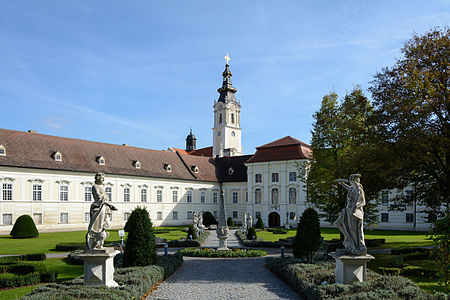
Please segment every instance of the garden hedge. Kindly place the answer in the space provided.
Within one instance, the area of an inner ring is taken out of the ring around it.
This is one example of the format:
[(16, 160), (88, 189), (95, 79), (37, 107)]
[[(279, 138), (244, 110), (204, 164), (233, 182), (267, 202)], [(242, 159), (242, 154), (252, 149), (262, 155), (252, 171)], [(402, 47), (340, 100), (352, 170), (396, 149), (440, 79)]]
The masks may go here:
[(204, 231), (204, 233), (199, 236), (197, 240), (191, 240), (186, 238), (182, 238), (178, 240), (176, 240), (168, 241), (168, 247), (172, 247), (176, 248), (183, 247), (199, 247), (203, 244), (207, 237), (208, 237), (209, 233), (208, 231)]
[(16, 221), (10, 233), (11, 236), (15, 238), (31, 238), (38, 237), (39, 233), (33, 220), (30, 215), (21, 215)]
[(448, 299), (443, 293), (437, 293), (433, 295), (429, 294), (422, 290), (410, 280), (406, 278), (397, 276), (383, 276), (370, 271), (367, 273), (368, 280), (364, 282), (349, 285), (335, 284), (335, 277), (334, 272), (335, 266), (335, 262), (318, 262), (314, 264), (304, 264), (301, 260), (292, 258), (266, 258), (268, 269), (275, 274), (295, 290), (301, 296), (306, 300), (315, 299), (374, 299), (441, 299)]
[(238, 230), (237, 232), (236, 230), (236, 235), (241, 242), (245, 247), (264, 248), (280, 248), (282, 244), (283, 245), (287, 248), (292, 248), (292, 244), (293, 238), (289, 238), (274, 242), (270, 241), (258, 240), (258, 237), (254, 243), (252, 240), (247, 239), (247, 238), (243, 233)]
[(222, 258), (228, 258), (251, 257), (255, 257), (266, 256), (267, 252), (262, 250), (248, 249), (237, 248), (233, 248), (229, 250), (221, 251), (209, 248), (204, 248), (200, 249), (196, 248), (185, 248), (177, 251), (176, 253), (186, 256), (199, 257)]
[(0, 265), (4, 265), (13, 264), (23, 261), (43, 261), (47, 258), (46, 257), (45, 253), (37, 253), (33, 254), (29, 254), (10, 256), (0, 257)]
[(21, 299), (26, 300), (64, 300), (87, 299), (109, 299), (113, 300), (132, 299), (140, 299), (148, 294), (149, 291), (160, 281), (166, 278), (176, 270), (182, 263), (183, 259), (182, 255), (170, 255), (166, 257), (162, 256), (157, 257), (155, 265), (140, 267), (117, 268), (113, 279), (121, 286), (115, 288), (111, 288), (96, 286), (84, 286), (82, 278), (78, 278), (70, 282), (47, 284), (39, 287)]

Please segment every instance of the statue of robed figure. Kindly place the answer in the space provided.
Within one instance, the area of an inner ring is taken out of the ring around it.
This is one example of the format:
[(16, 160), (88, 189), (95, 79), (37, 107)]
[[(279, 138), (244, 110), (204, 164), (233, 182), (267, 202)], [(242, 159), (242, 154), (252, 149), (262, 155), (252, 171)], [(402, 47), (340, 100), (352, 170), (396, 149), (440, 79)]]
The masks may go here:
[(363, 224), (364, 211), (363, 208), (366, 204), (364, 191), (360, 181), (361, 174), (351, 174), (349, 180), (343, 179), (334, 180), (345, 188), (348, 191), (346, 207), (341, 211), (339, 216), (335, 223), (344, 236), (344, 249), (343, 254), (359, 255), (363, 255), (367, 254), (367, 249), (364, 241)]
[(104, 242), (109, 236), (109, 234), (106, 230), (109, 226), (109, 221), (112, 215), (112, 211), (117, 210), (111, 203), (108, 203), (110, 200), (106, 192), (103, 184), (105, 179), (104, 173), (97, 173), (95, 176), (95, 183), (92, 188), (92, 194), (95, 201), (91, 204), (90, 211), (90, 221), (87, 234), (86, 235), (86, 245), (89, 250), (98, 249), (102, 249)]

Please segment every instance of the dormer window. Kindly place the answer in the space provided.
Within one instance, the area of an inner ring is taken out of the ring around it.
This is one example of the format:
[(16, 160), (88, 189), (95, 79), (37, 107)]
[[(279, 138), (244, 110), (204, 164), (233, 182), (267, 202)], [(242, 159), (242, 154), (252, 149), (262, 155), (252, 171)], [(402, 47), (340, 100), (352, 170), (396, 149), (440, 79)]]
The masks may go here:
[(171, 172), (172, 170), (172, 168), (170, 164), (166, 163), (164, 164), (164, 168), (167, 172)]
[(193, 165), (192, 164), (191, 169), (194, 173), (198, 173), (199, 172), (199, 168), (195, 165)]
[(60, 162), (62, 161), (62, 154), (58, 151), (54, 153), (53, 156), (54, 160)]
[(6, 156), (6, 148), (2, 145), (0, 145), (0, 156)]
[(98, 158), (97, 156), (97, 161), (99, 165), (105, 165), (105, 158), (103, 156), (99, 156)]
[(231, 175), (234, 173), (234, 170), (231, 166), (228, 170), (228, 174)]
[(141, 169), (141, 163), (138, 161), (134, 161), (133, 165), (134, 165), (136, 169)]

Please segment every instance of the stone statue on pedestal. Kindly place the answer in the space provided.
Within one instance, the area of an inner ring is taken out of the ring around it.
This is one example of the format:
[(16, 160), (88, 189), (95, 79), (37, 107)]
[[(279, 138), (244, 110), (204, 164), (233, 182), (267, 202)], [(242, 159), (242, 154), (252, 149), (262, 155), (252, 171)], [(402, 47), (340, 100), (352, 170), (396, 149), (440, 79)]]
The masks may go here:
[(349, 180), (343, 179), (337, 179), (336, 182), (343, 186), (348, 191), (347, 196), (347, 203), (345, 208), (341, 212), (335, 223), (344, 236), (344, 248), (345, 246), (344, 254), (361, 255), (367, 254), (367, 249), (364, 242), (363, 223), (364, 212), (363, 208), (366, 203), (363, 188), (360, 182), (361, 174), (351, 174)]
[(218, 250), (228, 250), (227, 244), (227, 240), (229, 231), (227, 224), (225, 208), (224, 199), (224, 194), (223, 189), (221, 192), (220, 201), (218, 226), (216, 230), (217, 236), (219, 240), (219, 245)]
[(110, 200), (106, 192), (103, 184), (106, 176), (102, 173), (97, 173), (95, 176), (95, 183), (92, 188), (92, 193), (94, 200), (90, 208), (90, 221), (87, 234), (86, 235), (86, 244), (88, 249), (102, 249), (103, 247), (104, 241), (108, 238), (109, 234), (106, 230), (109, 226), (109, 221), (112, 215), (112, 211), (117, 210), (112, 204), (108, 203)]
[(204, 227), (203, 222), (203, 215), (202, 211), (199, 212), (198, 221), (198, 231), (199, 229), (200, 233), (203, 233), (205, 225)]
[(241, 230), (245, 235), (247, 231), (247, 214), (245, 211), (243, 214), (243, 221), (242, 225)]
[(253, 219), (250, 213), (248, 213), (248, 222), (247, 229), (251, 228), (253, 225)]
[(355, 282), (367, 281), (367, 263), (375, 258), (368, 254), (364, 241), (363, 224), (364, 213), (363, 208), (366, 203), (363, 188), (360, 182), (361, 174), (351, 174), (349, 180), (343, 179), (334, 180), (344, 187), (348, 191), (347, 196), (347, 203), (345, 208), (341, 211), (335, 224), (344, 235), (344, 240), (343, 244), (346, 249), (339, 249), (335, 252), (329, 253), (336, 261), (335, 273), (336, 279), (336, 283), (343, 284), (351, 284)]

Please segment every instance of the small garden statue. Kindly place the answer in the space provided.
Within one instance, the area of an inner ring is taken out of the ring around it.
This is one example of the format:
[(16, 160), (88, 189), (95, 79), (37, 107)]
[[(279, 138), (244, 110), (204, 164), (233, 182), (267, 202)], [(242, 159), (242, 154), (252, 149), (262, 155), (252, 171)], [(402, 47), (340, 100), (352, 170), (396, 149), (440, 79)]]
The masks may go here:
[(111, 201), (105, 191), (104, 185), (103, 185), (105, 177), (104, 173), (97, 173), (95, 176), (95, 183), (92, 188), (92, 193), (94, 200), (90, 208), (90, 221), (87, 234), (86, 235), (86, 245), (89, 250), (98, 249), (102, 249), (103, 247), (104, 241), (108, 238), (109, 234), (106, 230), (109, 226), (109, 221), (113, 211), (118, 209), (111, 204), (107, 202)]
[(253, 226), (253, 219), (250, 213), (248, 213), (248, 217), (247, 230)]
[(203, 234), (204, 228), (205, 226), (203, 224), (203, 214), (200, 210), (198, 218), (198, 229), (201, 234)]
[(363, 224), (363, 219), (364, 213), (363, 208), (366, 203), (363, 188), (360, 182), (361, 174), (351, 174), (349, 180), (343, 179), (338, 179), (334, 181), (339, 183), (348, 191), (347, 196), (347, 203), (345, 208), (341, 211), (339, 216), (335, 223), (344, 236), (344, 245), (345, 249), (342, 254), (361, 255), (367, 255), (367, 249), (364, 241)]
[(241, 229), (241, 232), (244, 234), (246, 234), (247, 230), (247, 214), (245, 211), (243, 214), (243, 221)]

